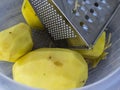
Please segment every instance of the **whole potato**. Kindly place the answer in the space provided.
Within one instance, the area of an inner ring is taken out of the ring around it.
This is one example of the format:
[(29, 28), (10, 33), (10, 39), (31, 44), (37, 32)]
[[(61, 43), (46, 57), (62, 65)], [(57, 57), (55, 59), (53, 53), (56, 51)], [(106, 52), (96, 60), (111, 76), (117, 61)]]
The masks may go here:
[(18, 82), (23, 84), (37, 88), (44, 88), (50, 90), (60, 90), (74, 88), (81, 87), (85, 84), (88, 77), (88, 68), (87, 64), (82, 56), (78, 53), (74, 51), (66, 49), (52, 48), (42, 48), (44, 49), (39, 49), (31, 52), (21, 58), (14, 64), (13, 69), (13, 79)]

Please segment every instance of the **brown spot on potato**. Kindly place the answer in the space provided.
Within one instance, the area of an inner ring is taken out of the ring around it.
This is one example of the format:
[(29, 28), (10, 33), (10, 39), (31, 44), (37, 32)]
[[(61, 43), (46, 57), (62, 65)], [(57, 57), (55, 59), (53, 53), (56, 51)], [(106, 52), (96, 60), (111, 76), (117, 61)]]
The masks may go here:
[(52, 59), (51, 55), (50, 57), (49, 55), (49, 59)]
[(84, 83), (85, 83), (85, 81), (81, 81)]
[(23, 8), (25, 9), (26, 7), (26, 2)]
[(9, 32), (9, 34), (12, 34), (12, 32)]
[(57, 61), (56, 62), (55, 60), (54, 65), (59, 66), (63, 66), (63, 64), (61, 62)]
[(43, 73), (43, 76), (46, 76), (46, 73)]
[(85, 80), (84, 80), (79, 83), (85, 83)]

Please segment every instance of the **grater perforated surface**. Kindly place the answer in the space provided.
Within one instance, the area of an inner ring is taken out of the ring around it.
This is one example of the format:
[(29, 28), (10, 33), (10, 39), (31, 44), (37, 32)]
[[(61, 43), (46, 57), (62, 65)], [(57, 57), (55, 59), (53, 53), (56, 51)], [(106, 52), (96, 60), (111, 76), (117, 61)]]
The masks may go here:
[(70, 38), (74, 38), (78, 36), (80, 36), (82, 39), (86, 44), (87, 45), (93, 45), (96, 40), (101, 33), (105, 28), (107, 25), (109, 21), (112, 16), (113, 12), (115, 11), (118, 6), (120, 1), (118, 0), (30, 0), (30, 2), (40, 19), (48, 30), (48, 31), (54, 39), (55, 40), (65, 39)]
[(68, 38), (72, 38), (76, 36), (75, 35), (73, 31), (72, 31), (70, 26), (66, 24), (65, 20), (62, 19), (62, 16), (59, 15), (53, 7), (53, 5), (52, 5), (46, 0), (31, 0), (32, 6), (33, 4), (36, 9), (37, 14), (41, 17), (40, 18), (45, 26), (48, 30), (52, 37), (56, 40)]

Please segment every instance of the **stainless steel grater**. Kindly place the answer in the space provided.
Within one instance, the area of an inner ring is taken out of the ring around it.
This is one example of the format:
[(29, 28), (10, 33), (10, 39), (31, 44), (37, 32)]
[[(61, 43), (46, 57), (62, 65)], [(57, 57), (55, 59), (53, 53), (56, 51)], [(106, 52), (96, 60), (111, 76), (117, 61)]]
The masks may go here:
[(111, 20), (117, 11), (119, 6), (119, 0), (29, 0), (36, 13), (44, 25), (47, 29), (52, 38), (55, 40), (67, 39), (68, 40), (73, 39), (73, 41), (79, 39), (78, 42), (81, 43), (70, 47), (80, 47), (82, 46), (89, 47), (93, 46), (95, 42), (99, 36), (104, 30)]

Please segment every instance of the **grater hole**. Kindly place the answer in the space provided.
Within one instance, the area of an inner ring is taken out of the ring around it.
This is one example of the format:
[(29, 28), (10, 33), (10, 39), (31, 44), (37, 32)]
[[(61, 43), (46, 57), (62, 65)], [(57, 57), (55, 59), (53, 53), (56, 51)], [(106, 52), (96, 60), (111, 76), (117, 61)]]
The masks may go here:
[(86, 26), (84, 22), (80, 22), (80, 26), (84, 29), (82, 30), (88, 31), (88, 27), (87, 24)]
[(87, 15), (85, 15), (85, 19), (88, 20), (89, 18), (89, 16)]
[(80, 22), (80, 26), (83, 27), (84, 23), (85, 22)]
[(96, 2), (95, 1), (94, 6), (98, 7), (100, 5)]
[(73, 9), (72, 12), (74, 14), (78, 13), (77, 12), (77, 10)]
[(90, 9), (90, 13), (94, 13), (94, 9)]

